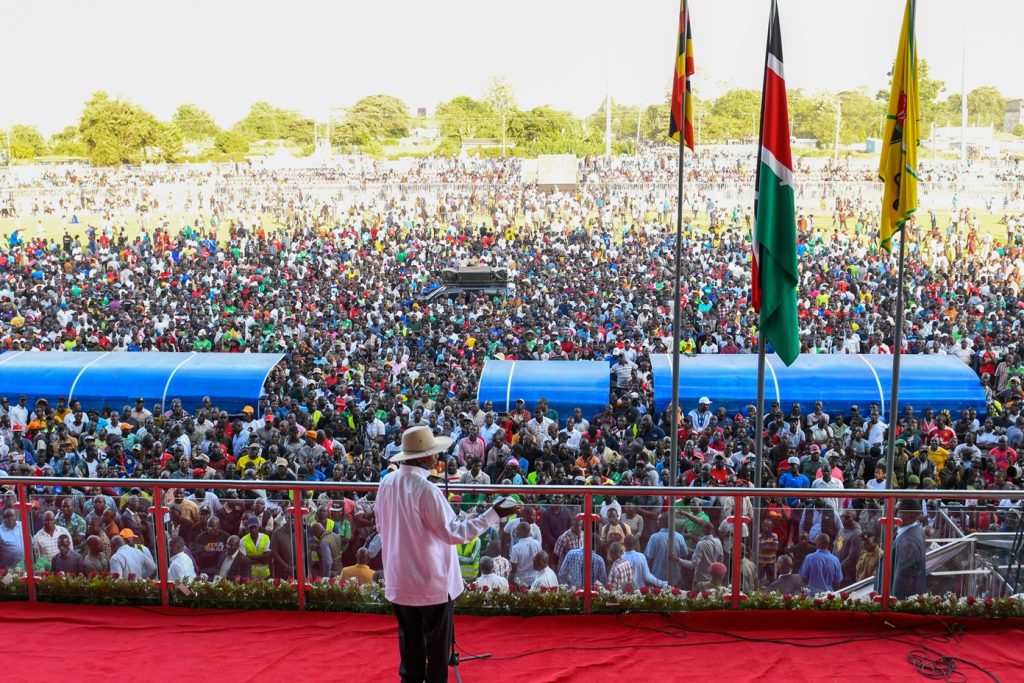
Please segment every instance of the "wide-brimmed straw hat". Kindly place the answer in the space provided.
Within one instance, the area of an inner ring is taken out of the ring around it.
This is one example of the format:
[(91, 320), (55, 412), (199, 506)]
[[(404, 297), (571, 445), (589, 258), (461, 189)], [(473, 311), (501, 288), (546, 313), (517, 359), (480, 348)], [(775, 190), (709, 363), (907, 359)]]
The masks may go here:
[(391, 457), (389, 461), (394, 463), (412, 460), (445, 451), (453, 444), (452, 439), (448, 437), (435, 437), (428, 426), (417, 426), (409, 429), (402, 436), (402, 450)]

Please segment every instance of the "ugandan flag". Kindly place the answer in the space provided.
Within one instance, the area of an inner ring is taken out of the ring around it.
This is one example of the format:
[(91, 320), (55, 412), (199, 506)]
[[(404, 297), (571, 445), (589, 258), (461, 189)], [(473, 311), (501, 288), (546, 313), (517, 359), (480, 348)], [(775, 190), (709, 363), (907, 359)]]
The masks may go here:
[(774, 0), (771, 5), (763, 86), (759, 154), (756, 181), (755, 210), (755, 229), (752, 246), (752, 302), (759, 315), (760, 333), (788, 367), (796, 360), (800, 349), (797, 313), (797, 292), (798, 278), (796, 240), (795, 205), (786, 87), (784, 75), (782, 46), (777, 4)]
[(694, 146), (692, 103), (690, 78), (694, 73), (694, 64), (692, 40), (688, 8), (686, 0), (681, 0), (675, 66), (673, 76), (669, 135), (674, 141), (679, 141), (680, 130), (684, 135), (684, 144), (692, 151)]
[(880, 228), (880, 246), (890, 253), (892, 236), (901, 230), (917, 207), (917, 152), (919, 124), (919, 100), (918, 95), (915, 27), (915, 0), (908, 0), (906, 7), (893, 74), (891, 92), (879, 168), (879, 178), (884, 184)]

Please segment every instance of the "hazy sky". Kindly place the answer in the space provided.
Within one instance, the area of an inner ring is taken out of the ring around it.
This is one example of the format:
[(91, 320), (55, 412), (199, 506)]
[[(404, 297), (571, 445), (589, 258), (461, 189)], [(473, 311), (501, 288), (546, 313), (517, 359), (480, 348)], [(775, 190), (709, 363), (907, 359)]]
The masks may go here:
[[(191, 0), (163, 1), (0, 0), (4, 29), (0, 45), (7, 63), (0, 105), (0, 127), (15, 122), (35, 123), (48, 135), (77, 120), (84, 100), (97, 88), (133, 100), (164, 119), (186, 100), (208, 110), (222, 126), (240, 119), (253, 101), (261, 99), (325, 120), (331, 107), (352, 105), (360, 96), (380, 92), (398, 95), (412, 107), (429, 107), (458, 94), (479, 95), (490, 75), (505, 75), (514, 87), (521, 109), (546, 103), (584, 116), (599, 107), (607, 82), (613, 97), (624, 103), (649, 103), (662, 98), (671, 74), (679, 0), (519, 0), (513, 3), (482, 0), (336, 0), (332, 2)], [(886, 73), (895, 54), (904, 0), (779, 0), (788, 85), (813, 90), (867, 87), (872, 94), (886, 84)], [(1008, 97), (1024, 97), (1017, 36), (1024, 21), (1024, 4), (1007, 0), (919, 0), (917, 29), (920, 54), (954, 93), (959, 90), (963, 24), (967, 21), (967, 88), (992, 83)], [(731, 87), (761, 87), (768, 0), (691, 0), (698, 93), (710, 98)]]

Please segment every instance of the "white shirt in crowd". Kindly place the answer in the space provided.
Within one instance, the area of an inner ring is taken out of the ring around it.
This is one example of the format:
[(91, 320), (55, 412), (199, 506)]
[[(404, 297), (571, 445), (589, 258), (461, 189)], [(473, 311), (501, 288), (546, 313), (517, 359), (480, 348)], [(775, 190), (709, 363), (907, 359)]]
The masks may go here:
[(197, 576), (191, 559), (186, 552), (182, 551), (175, 555), (171, 560), (168, 566), (168, 580), (173, 583), (178, 583), (187, 579), (193, 579)]
[(530, 591), (537, 591), (541, 588), (557, 588), (559, 585), (557, 574), (548, 566), (537, 575), (530, 587)]
[(500, 520), (493, 508), (472, 519), (460, 521), (438, 487), (427, 480), (428, 471), (419, 467), (402, 464), (397, 471), (384, 477), (379, 486), (375, 507), (376, 522), (382, 538), (382, 550), (387, 601), (406, 606), (440, 605), (454, 599), (464, 591), (455, 545), (470, 541)]
[(489, 591), (507, 592), (509, 588), (508, 580), (492, 572), (489, 574), (482, 574), (476, 579), (475, 583), (478, 588), (487, 587)]

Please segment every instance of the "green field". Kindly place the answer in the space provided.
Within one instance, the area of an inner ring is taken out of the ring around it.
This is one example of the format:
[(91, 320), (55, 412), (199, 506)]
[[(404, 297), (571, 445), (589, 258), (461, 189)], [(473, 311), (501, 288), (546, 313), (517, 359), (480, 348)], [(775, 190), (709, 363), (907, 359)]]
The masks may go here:
[[(100, 227), (100, 217), (92, 214), (79, 215), (79, 224), (66, 226), (59, 216), (51, 215), (42, 217), (44, 237), (60, 240), (66, 227), (70, 234), (84, 241), (86, 227), (91, 224)], [(5, 241), (15, 227), (21, 226), (23, 239), (34, 239), (36, 235), (36, 219), (32, 217), (15, 218), (0, 218), (0, 238)], [(1002, 214), (981, 213), (979, 217), (981, 232), (992, 234), (995, 239), (1004, 244), (1007, 239), (1006, 225), (1001, 222)], [(196, 214), (172, 213), (168, 214), (158, 213), (148, 216), (147, 225), (154, 225), (158, 217), (167, 217), (173, 234), (195, 219)], [(831, 232), (832, 214), (814, 212), (815, 227)], [(139, 231), (139, 214), (128, 214), (124, 216), (129, 228), (129, 236), (134, 237)], [(261, 220), (263, 228), (269, 232), (279, 229), (280, 225), (271, 214), (263, 214)], [(951, 212), (940, 210), (937, 214), (939, 227), (944, 229), (949, 223)], [(694, 224), (700, 229), (707, 229), (708, 223), (705, 213), (701, 212)], [(489, 221), (487, 216), (481, 214), (474, 218), (474, 225)], [(205, 225), (210, 226), (210, 215), (204, 212)], [(220, 229), (220, 239), (226, 238), (226, 230)], [(848, 231), (852, 232), (853, 221), (848, 221)], [(597, 219), (597, 212), (591, 212), (590, 219)], [(928, 221), (927, 213), (922, 213), (922, 220)]]
[[(63, 236), (65, 229), (72, 235), (84, 241), (86, 237), (85, 230), (91, 224), (98, 228), (101, 224), (101, 216), (93, 214), (80, 214), (78, 224), (68, 225), (59, 216), (53, 215), (42, 216), (43, 235), (49, 239), (59, 239)], [(16, 227), (21, 227), (23, 239), (36, 239), (36, 217), (22, 217), (20, 218), (0, 218), (0, 237), (6, 242), (7, 238)], [(172, 234), (194, 221), (197, 213), (155, 213), (148, 216), (146, 220), (147, 226), (154, 226), (162, 217), (168, 220)], [(129, 236), (133, 237), (139, 233), (139, 213), (122, 214), (121, 219), (127, 222)], [(263, 214), (260, 220), (264, 229), (270, 231), (281, 227), (271, 214)], [(210, 213), (203, 212), (206, 227), (210, 226)], [(226, 235), (226, 228), (222, 227), (219, 231), (222, 238)]]

